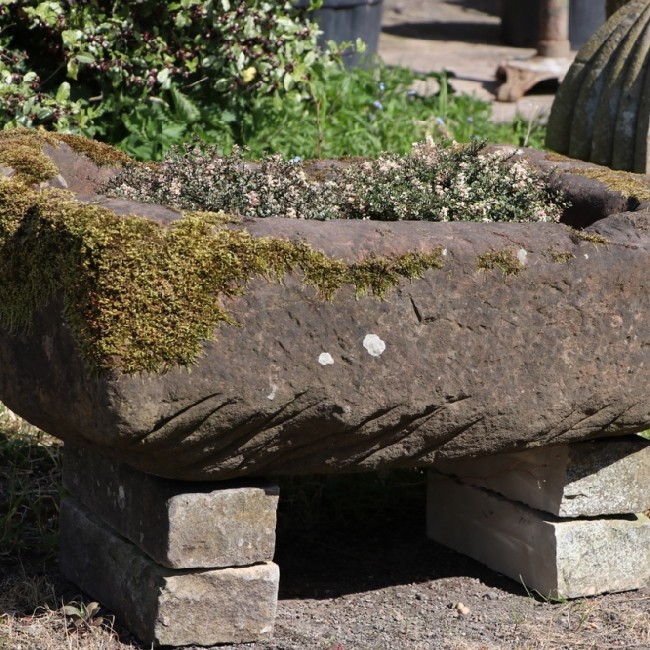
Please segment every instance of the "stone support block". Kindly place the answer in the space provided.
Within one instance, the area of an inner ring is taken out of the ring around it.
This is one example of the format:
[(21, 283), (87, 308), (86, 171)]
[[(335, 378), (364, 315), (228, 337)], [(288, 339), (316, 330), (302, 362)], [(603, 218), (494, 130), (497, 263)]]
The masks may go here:
[(556, 598), (573, 598), (641, 588), (650, 576), (650, 520), (642, 514), (596, 519), (560, 519), (506, 499), (489, 491), (464, 484), (431, 469), (429, 476), (427, 514), (427, 534), (432, 539), (465, 554), (510, 577), (545, 597)]
[(511, 499), (560, 517), (578, 517), (640, 512), (650, 509), (650, 443), (638, 435), (624, 438), (606, 439), (547, 447), (485, 457), (437, 461), (435, 467), (440, 472), (457, 477), (465, 483), (491, 490)]
[(190, 482), (164, 479), (143, 473), (96, 453), (66, 445), (64, 460), (64, 487), (107, 524), (136, 545), (158, 563), (169, 568), (181, 569), (244, 566), (272, 560), (274, 554), (276, 516), (279, 488), (269, 482), (248, 480), (244, 483), (229, 481), (216, 489), (216, 482)]
[(160, 566), (131, 543), (118, 535), (88, 511), (74, 498), (65, 498), (61, 507), (60, 567), (63, 574), (112, 611), (144, 642), (159, 645), (180, 646), (263, 641), (271, 637), (276, 609), (279, 574), (278, 566), (269, 561), (244, 567), (209, 570), (172, 570)]

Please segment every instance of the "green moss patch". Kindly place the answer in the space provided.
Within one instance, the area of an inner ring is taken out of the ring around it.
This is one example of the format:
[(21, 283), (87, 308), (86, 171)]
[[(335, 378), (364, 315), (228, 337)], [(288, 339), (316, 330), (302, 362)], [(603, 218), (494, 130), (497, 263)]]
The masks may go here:
[(556, 152), (549, 151), (545, 153), (544, 158), (549, 161), (554, 162), (575, 162), (575, 159), (571, 158), (567, 156)]
[(477, 257), (477, 268), (480, 270), (493, 270), (497, 269), (502, 271), (504, 276), (515, 275), (521, 272), (525, 267), (511, 250), (501, 250), (499, 251), (490, 251)]
[(567, 263), (576, 257), (574, 253), (567, 251), (561, 251), (554, 248), (549, 248), (544, 254), (553, 262), (559, 264), (565, 264)]
[(609, 190), (619, 193), (627, 199), (636, 199), (639, 203), (650, 200), (650, 185), (646, 176), (629, 172), (619, 171), (613, 170), (606, 167), (578, 167), (567, 170), (572, 173), (602, 182)]
[(201, 353), (201, 342), (212, 338), (220, 322), (232, 322), (223, 299), (243, 293), (247, 283), (256, 275), (278, 281), (289, 272), (301, 273), (305, 284), (313, 286), (321, 299), (331, 299), (340, 288), (351, 284), (358, 296), (368, 293), (380, 298), (403, 280), (419, 278), (426, 270), (443, 267), (442, 249), (427, 253), (409, 253), (393, 258), (373, 257), (353, 263), (331, 258), (301, 242), (252, 236), (248, 231), (223, 225), (231, 219), (220, 213), (190, 213), (167, 228), (137, 216), (121, 217), (104, 208), (78, 203), (70, 192), (59, 190), (36, 191), (21, 180), (0, 180), (0, 323), (13, 330), (29, 329), (33, 313), (56, 295), (62, 295), (64, 315), (91, 370), (114, 370), (131, 374), (143, 371), (162, 372), (175, 365), (191, 365)]
[(583, 241), (597, 245), (607, 245), (611, 242), (602, 235), (595, 233), (588, 233), (583, 231), (571, 229), (571, 235), (573, 239), (579, 241)]
[(40, 130), (19, 128), (0, 131), (0, 164), (11, 167), (16, 171), (16, 178), (27, 183), (41, 183), (57, 175), (58, 170), (52, 161), (42, 151), (43, 145), (48, 144), (55, 147), (64, 142), (78, 153), (84, 154), (98, 166), (121, 166), (133, 161), (125, 154), (107, 145), (77, 135), (53, 133)]

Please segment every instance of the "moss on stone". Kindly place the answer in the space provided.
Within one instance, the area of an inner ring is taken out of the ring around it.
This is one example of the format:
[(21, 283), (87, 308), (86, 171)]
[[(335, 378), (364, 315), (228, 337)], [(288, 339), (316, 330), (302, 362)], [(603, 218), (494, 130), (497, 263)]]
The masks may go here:
[(576, 174), (599, 181), (603, 184), (610, 190), (620, 194), (629, 200), (632, 199), (638, 201), (639, 203), (650, 200), (650, 184), (647, 176), (642, 175), (629, 172), (613, 170), (606, 167), (597, 166), (595, 167), (579, 167), (568, 169), (568, 172)]
[(553, 248), (549, 248), (544, 254), (553, 262), (559, 264), (565, 264), (576, 257), (574, 253), (567, 251), (560, 251)]
[(599, 234), (595, 233), (588, 233), (583, 231), (577, 230), (572, 230), (572, 237), (574, 239), (591, 243), (595, 245), (608, 245), (610, 242), (603, 236)]
[(231, 218), (221, 213), (189, 213), (167, 227), (137, 216), (119, 216), (101, 206), (79, 203), (71, 192), (53, 189), (35, 190), (31, 184), (16, 178), (0, 180), (0, 324), (15, 331), (29, 328), (34, 312), (58, 294), (62, 297), (64, 314), (89, 368), (96, 370), (116, 370), (131, 374), (144, 371), (162, 372), (175, 365), (191, 365), (201, 353), (202, 342), (212, 338), (219, 323), (232, 321), (223, 299), (240, 294), (255, 275), (277, 281), (290, 272), (302, 272), (303, 282), (314, 287), (321, 299), (331, 299), (339, 288), (352, 284), (358, 296), (370, 293), (380, 298), (404, 280), (418, 278), (427, 270), (443, 267), (442, 248), (426, 254), (413, 252), (393, 258), (373, 257), (352, 263), (329, 257), (303, 242), (253, 236), (244, 229), (226, 226)]
[(497, 269), (502, 271), (504, 276), (515, 275), (521, 272), (525, 268), (516, 255), (510, 250), (505, 249), (498, 251), (492, 251), (482, 254), (477, 257), (477, 268), (480, 270), (493, 270)]
[(240, 223), (242, 219), (238, 216), (229, 214), (225, 212), (201, 211), (186, 211), (182, 213), (183, 217), (202, 220), (215, 224), (229, 224)]
[(86, 156), (98, 166), (111, 166), (120, 167), (134, 162), (128, 155), (117, 149), (107, 144), (96, 141), (82, 136), (71, 134), (54, 134), (56, 139), (67, 144), (75, 151)]
[(545, 152), (544, 158), (549, 161), (554, 162), (575, 162), (575, 159), (571, 158), (567, 156), (556, 152), (550, 151)]
[(63, 142), (77, 152), (85, 155), (98, 166), (121, 166), (133, 161), (125, 154), (110, 146), (81, 136), (48, 132), (43, 130), (18, 128), (0, 131), (0, 164), (13, 168), (21, 181), (37, 184), (48, 180), (58, 174), (58, 170), (48, 156), (43, 153), (43, 146), (47, 144), (56, 148)]
[(59, 173), (55, 164), (38, 148), (22, 143), (12, 143), (12, 147), (3, 147), (0, 140), (0, 164), (10, 167), (14, 170), (16, 180), (37, 184), (54, 177)]

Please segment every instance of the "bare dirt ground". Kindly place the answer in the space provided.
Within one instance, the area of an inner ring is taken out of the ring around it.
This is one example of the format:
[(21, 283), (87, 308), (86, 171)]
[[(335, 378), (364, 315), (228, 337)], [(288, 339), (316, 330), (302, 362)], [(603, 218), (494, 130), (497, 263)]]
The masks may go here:
[[(613, 648), (650, 648), (650, 589), (556, 604), (530, 594), (524, 586), (497, 574), (471, 560), (426, 539), (424, 528), (424, 474), (416, 472), (377, 477), (343, 477), (292, 491), (292, 486), (284, 489), (286, 510), (282, 511), (276, 559), (281, 568), (281, 589), (274, 642), (245, 646), (250, 650), (298, 650), (306, 647), (333, 650), (434, 650), (442, 647), (454, 650)], [(305, 525), (291, 516), (292, 499), (304, 500), (311, 493), (322, 518)]]

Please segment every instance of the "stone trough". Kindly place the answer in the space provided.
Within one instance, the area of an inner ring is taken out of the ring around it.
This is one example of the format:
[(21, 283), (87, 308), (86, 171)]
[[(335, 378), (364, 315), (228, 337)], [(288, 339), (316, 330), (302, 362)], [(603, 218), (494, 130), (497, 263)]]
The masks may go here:
[[(296, 241), (337, 260), (392, 259), (418, 252), (435, 261), (418, 279), (396, 281), (381, 299), (343, 287), (328, 301), (296, 271), (279, 282), (263, 276), (252, 277), (242, 292), (219, 298), (230, 317), (201, 342), (201, 354), (190, 368), (171, 365), (160, 372), (121, 373), (120, 369), (91, 366), (67, 297), (58, 289), (33, 307), (29, 327), (0, 329), (0, 400), (27, 420), (66, 442), (65, 485), (70, 494), (62, 506), (62, 569), (67, 576), (119, 615), (144, 641), (164, 645), (210, 644), (265, 639), (272, 633), (279, 571), (272, 561), (277, 490), (267, 479), (277, 475), (366, 471), (403, 467), (430, 467), (429, 536), (468, 553), (548, 596), (575, 596), (640, 587), (650, 574), (650, 524), (641, 512), (649, 508), (650, 449), (636, 434), (650, 424), (650, 295), (647, 272), (650, 255), (650, 186), (647, 177), (613, 173), (589, 164), (533, 151), (516, 152), (538, 168), (558, 170), (554, 180), (573, 203), (560, 224), (434, 223), (255, 219), (223, 226), (259, 238)], [(98, 207), (118, 215), (133, 214), (167, 229), (182, 217), (177, 211), (96, 194), (123, 160), (95, 143), (46, 137), (29, 156), (45, 164), (38, 196), (55, 196), (91, 211)], [(616, 492), (615, 506), (562, 512), (548, 504), (580, 475), (594, 476), (595, 489)], [(490, 466), (516, 478), (522, 452), (540, 480), (511, 489), (474, 477)], [(0, 140), (0, 217), (15, 198), (14, 176), (22, 174), (19, 156), (3, 154)], [(27, 215), (2, 252), (18, 256), (20, 273), (31, 264), (33, 224)], [(572, 573), (578, 556), (594, 553), (599, 561)], [(101, 243), (85, 259), (100, 268)], [(476, 549), (460, 541), (487, 531)], [(82, 284), (74, 300), (93, 306)], [(627, 479), (613, 480), (606, 470), (614, 464)], [(613, 525), (612, 554), (601, 543)], [(631, 547), (638, 550), (635, 573), (628, 567)], [(20, 289), (9, 287), (0, 296), (6, 302)], [(567, 471), (547, 473), (561, 458)]]

